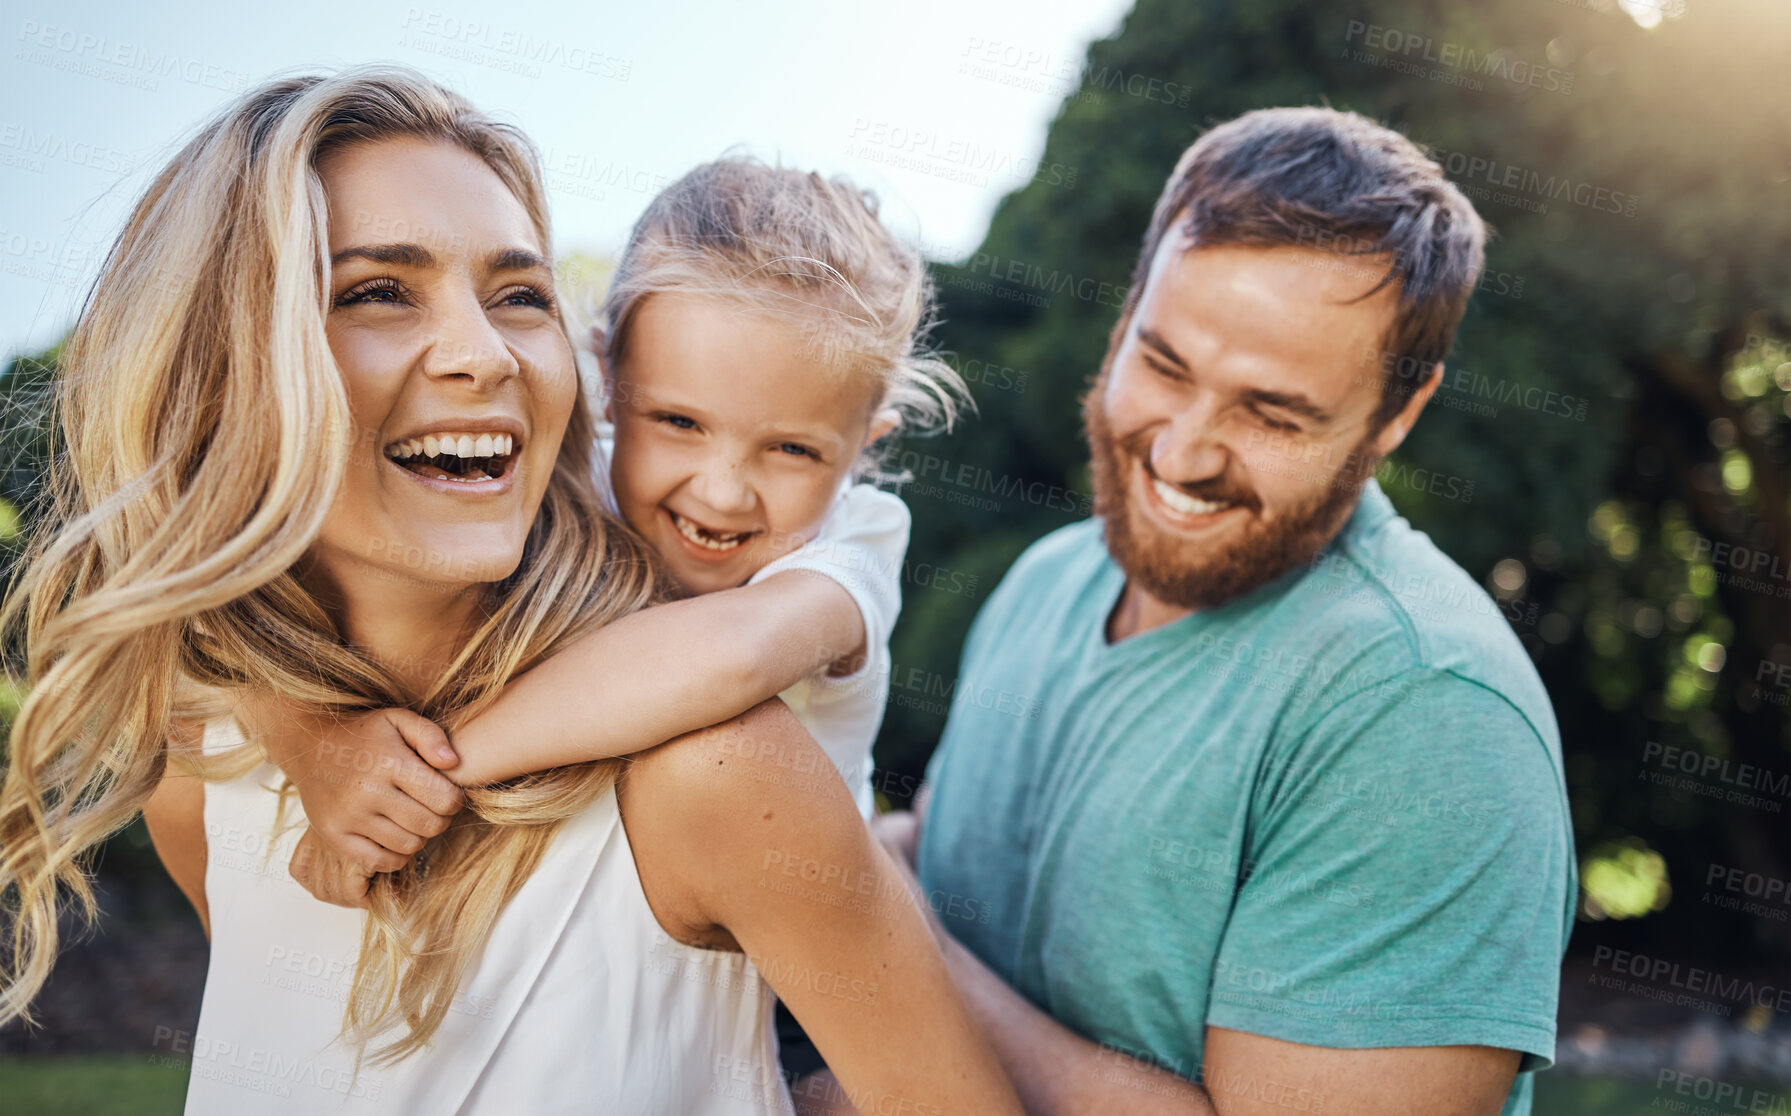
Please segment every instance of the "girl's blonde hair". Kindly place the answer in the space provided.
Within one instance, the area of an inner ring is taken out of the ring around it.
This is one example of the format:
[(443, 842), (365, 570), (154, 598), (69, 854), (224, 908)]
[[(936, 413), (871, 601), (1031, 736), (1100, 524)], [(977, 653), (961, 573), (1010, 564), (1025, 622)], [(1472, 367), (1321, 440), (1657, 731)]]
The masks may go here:
[[(882, 225), (875, 196), (842, 176), (830, 179), (735, 155), (700, 165), (660, 192), (636, 224), (597, 317), (604, 334), (600, 354), (609, 378), (625, 377), (630, 327), (643, 302), (655, 293), (682, 292), (715, 298), (794, 323), (831, 369), (871, 380), (875, 410), (892, 410), (906, 431), (949, 430), (962, 409), (975, 407), (959, 374), (925, 346), (935, 307), (933, 287), (923, 259)], [(859, 472), (877, 475), (882, 451), (875, 450), (859, 463)], [(879, 442), (885, 452), (895, 439)]]
[[(354, 436), (344, 387), (325, 339), (328, 209), (316, 163), (340, 148), (407, 136), (459, 146), (482, 159), (525, 207), (545, 249), (552, 242), (536, 155), (525, 138), (411, 69), (371, 66), (329, 76), (274, 81), (245, 95), (199, 132), (154, 180), (115, 244), (62, 357), (49, 518), (0, 617), (9, 636), (23, 635), (29, 691), (12, 727), (10, 761), (0, 799), (0, 885), (11, 949), (0, 992), (0, 1023), (27, 1013), (57, 954), (59, 910), (71, 897), (90, 923), (96, 908), (84, 865), (94, 847), (133, 818), (165, 772), (174, 724), (216, 713), (204, 696), (252, 686), (312, 711), (349, 711), (403, 705), (449, 725), (491, 703), (504, 683), (584, 632), (652, 602), (659, 585), (650, 551), (602, 511), (591, 470), (594, 422), (579, 399), (517, 570), (483, 591), (478, 624), (422, 699), (408, 702), (395, 676), (350, 645), (292, 569), (317, 537), (351, 454), (380, 451)], [(472, 808), (429, 848), (426, 880), (415, 868), (378, 879), (345, 1027), (363, 1041), (401, 1023), (408, 1031), (379, 1054), (391, 1060), (420, 1048), (440, 1024), (460, 979), (503, 907), (536, 865), (559, 824), (613, 785), (613, 761), (564, 768), (468, 795)]]

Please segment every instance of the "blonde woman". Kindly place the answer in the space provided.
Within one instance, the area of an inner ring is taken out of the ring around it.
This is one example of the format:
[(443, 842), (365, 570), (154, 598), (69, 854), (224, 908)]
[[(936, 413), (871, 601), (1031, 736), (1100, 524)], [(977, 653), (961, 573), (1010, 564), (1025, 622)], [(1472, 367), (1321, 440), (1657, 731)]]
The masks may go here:
[[(803, 1020), (851, 1099), (867, 1111), (1018, 1112), (1013, 1093), (953, 989), (922, 919), (815, 743), (777, 703), (638, 757), (562, 768), (468, 795), (470, 808), (405, 870), (379, 879), (366, 912), (316, 903), (283, 872), (303, 822), (298, 802), (230, 714), (232, 698), (277, 693), (313, 712), (401, 706), (450, 727), (492, 701), (505, 682), (583, 633), (657, 599), (652, 555), (602, 511), (591, 477), (591, 426), (554, 296), (544, 195), (527, 142), (417, 74), (385, 69), (276, 82), (244, 96), (184, 147), (133, 211), (64, 355), (54, 525), (41, 536), (5, 616), (29, 646), (30, 693), (15, 723), (0, 810), (1, 874), (12, 945), (0, 1020), (25, 1015), (56, 954), (58, 915), (69, 897), (92, 917), (83, 855), (143, 809), (172, 872), (208, 921), (213, 955), (193, 1056), (188, 1112), (754, 1112), (787, 1110), (763, 981)], [(462, 476), (424, 478), (391, 460), (390, 446), (428, 433), (472, 449)]]

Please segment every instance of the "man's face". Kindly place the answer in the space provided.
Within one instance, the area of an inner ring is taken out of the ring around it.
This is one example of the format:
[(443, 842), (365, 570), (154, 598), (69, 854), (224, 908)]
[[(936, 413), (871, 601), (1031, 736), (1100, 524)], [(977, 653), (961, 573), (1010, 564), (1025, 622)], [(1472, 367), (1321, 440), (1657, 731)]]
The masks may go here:
[(1195, 247), (1174, 231), (1155, 255), (1142, 297), (1083, 403), (1092, 453), (1096, 513), (1104, 519), (1108, 549), (1132, 582), (1165, 605), (1192, 610), (1217, 605), (1273, 580), (1314, 557), (1344, 523), (1374, 465), (1402, 441), (1435, 382), (1414, 393), (1400, 413), (1377, 430), (1369, 428), (1384, 382), (1378, 358), (1398, 306), (1394, 285), (1354, 302), (1376, 283), (1387, 260), (1291, 247)]

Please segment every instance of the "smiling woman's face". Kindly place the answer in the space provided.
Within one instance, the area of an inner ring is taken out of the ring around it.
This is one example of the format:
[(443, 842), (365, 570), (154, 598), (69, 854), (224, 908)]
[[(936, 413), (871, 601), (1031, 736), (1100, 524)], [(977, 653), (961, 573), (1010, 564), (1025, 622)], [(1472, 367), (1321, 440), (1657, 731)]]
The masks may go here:
[(514, 571), (541, 502), (579, 389), (572, 352), (558, 315), (548, 255), (524, 207), (486, 163), (458, 146), (412, 138), (353, 146), (330, 154), (317, 166), (329, 203), (330, 282), (326, 334), (349, 396), (355, 438), (345, 477), (314, 551), (315, 562), (338, 583), (372, 574), (407, 585), (448, 589), (501, 579)]

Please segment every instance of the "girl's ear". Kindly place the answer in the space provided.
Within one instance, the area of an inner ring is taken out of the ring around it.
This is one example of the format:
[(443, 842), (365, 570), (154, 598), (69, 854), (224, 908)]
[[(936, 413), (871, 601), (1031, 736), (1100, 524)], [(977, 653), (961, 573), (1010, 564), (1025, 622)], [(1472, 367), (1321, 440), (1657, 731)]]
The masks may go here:
[(592, 355), (598, 365), (602, 387), (602, 418), (613, 426), (615, 422), (615, 386), (610, 367), (604, 356), (607, 350), (608, 336), (605, 330), (599, 325), (592, 325), (589, 334), (589, 341)]
[(901, 421), (899, 412), (892, 408), (887, 408), (878, 411), (873, 417), (866, 438), (866, 447), (873, 445), (900, 427)]

